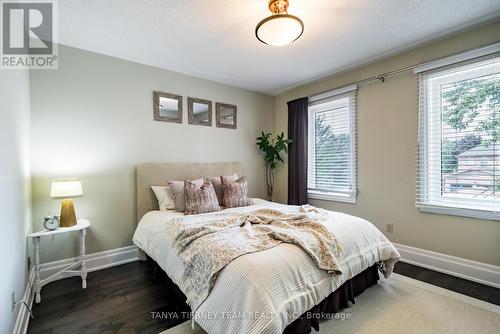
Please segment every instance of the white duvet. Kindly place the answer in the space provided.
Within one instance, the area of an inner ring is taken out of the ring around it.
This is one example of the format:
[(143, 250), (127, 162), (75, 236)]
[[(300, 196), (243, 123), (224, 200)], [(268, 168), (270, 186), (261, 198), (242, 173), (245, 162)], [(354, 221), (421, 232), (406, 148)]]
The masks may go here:
[[(343, 275), (333, 276), (318, 268), (309, 256), (300, 247), (290, 244), (281, 244), (276, 247), (263, 251), (244, 255), (234, 260), (221, 271), (210, 294), (194, 315), (194, 319), (206, 332), (215, 334), (230, 333), (282, 333), (287, 325), (319, 303), (346, 281), (381, 260), (385, 265), (385, 277), (391, 273), (394, 264), (400, 256), (396, 249), (378, 229), (366, 220), (345, 214), (328, 211), (326, 218), (322, 215), (323, 223), (336, 237), (342, 246), (340, 261)], [(171, 211), (153, 211), (146, 214), (139, 223), (132, 241), (155, 261), (179, 287), (183, 274), (184, 266), (174, 249), (165, 236), (165, 227), (171, 218), (184, 214)], [(285, 212), (299, 212), (300, 207), (277, 204), (254, 198), (255, 205), (239, 208), (227, 209), (228, 212), (247, 212), (262, 208), (272, 208)]]

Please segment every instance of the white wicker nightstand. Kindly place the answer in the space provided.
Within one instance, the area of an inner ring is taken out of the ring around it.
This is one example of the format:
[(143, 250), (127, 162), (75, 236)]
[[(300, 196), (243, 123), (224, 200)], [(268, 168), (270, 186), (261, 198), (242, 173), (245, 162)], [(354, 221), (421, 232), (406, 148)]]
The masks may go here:
[[(30, 234), (28, 237), (33, 239), (34, 248), (35, 284), (36, 303), (40, 303), (41, 299), (40, 292), (42, 287), (50, 282), (57, 280), (62, 276), (81, 276), (82, 282), (82, 289), (86, 289), (86, 285), (87, 270), (85, 260), (85, 243), (86, 229), (90, 227), (90, 221), (83, 219), (79, 219), (76, 225), (69, 227), (62, 227), (55, 230), (45, 230)], [(40, 238), (46, 236), (51, 236), (63, 233), (72, 232), (80, 231), (79, 246), (79, 257), (77, 261), (58, 272), (42, 280), (40, 277), (40, 269), (39, 248)]]

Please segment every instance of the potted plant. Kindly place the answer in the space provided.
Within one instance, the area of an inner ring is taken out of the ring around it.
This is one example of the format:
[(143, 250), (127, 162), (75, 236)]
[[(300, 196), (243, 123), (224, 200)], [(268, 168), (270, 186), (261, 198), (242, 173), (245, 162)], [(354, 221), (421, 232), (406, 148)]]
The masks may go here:
[(266, 172), (267, 194), (268, 201), (272, 201), (273, 192), (274, 186), (274, 171), (277, 167), (279, 163), (285, 162), (281, 156), (281, 152), (284, 151), (285, 155), (288, 151), (287, 146), (294, 141), (290, 139), (286, 139), (283, 132), (279, 135), (272, 139), (272, 133), (264, 133), (263, 131), (261, 136), (257, 138), (257, 145), (260, 151), (264, 152), (264, 158), (266, 165)]

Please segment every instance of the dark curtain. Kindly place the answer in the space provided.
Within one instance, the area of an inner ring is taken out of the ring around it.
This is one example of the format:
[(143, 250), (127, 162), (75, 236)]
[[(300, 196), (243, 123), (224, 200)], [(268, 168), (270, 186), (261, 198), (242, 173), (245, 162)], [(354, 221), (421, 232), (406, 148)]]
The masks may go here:
[(288, 137), (294, 141), (289, 146), (288, 171), (288, 205), (302, 205), (307, 203), (307, 168), (308, 146), (308, 98), (304, 97), (288, 102)]

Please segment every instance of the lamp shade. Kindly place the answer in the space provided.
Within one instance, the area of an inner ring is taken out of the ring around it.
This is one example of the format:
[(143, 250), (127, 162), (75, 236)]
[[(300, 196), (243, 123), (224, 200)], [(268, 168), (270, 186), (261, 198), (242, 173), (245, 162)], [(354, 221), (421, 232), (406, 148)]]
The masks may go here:
[(53, 198), (69, 198), (81, 196), (83, 195), (83, 192), (81, 182), (77, 179), (60, 179), (58, 180), (54, 180), (52, 183), (50, 195)]
[(285, 14), (277, 14), (269, 17), (261, 21), (256, 28), (256, 37), (263, 43), (273, 46), (283, 46), (297, 40), (302, 34), (304, 30), (303, 22), (296, 16)]

